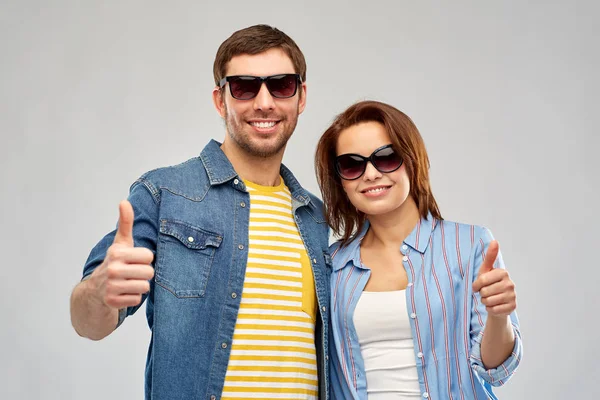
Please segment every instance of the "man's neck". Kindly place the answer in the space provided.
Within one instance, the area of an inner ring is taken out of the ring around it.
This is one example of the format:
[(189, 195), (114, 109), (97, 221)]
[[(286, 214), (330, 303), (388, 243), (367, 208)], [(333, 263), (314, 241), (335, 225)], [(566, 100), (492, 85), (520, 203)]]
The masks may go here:
[(259, 157), (251, 155), (243, 151), (236, 146), (224, 142), (221, 148), (231, 163), (238, 175), (243, 179), (262, 186), (276, 186), (280, 184), (280, 168), (284, 152), (284, 148), (280, 152), (269, 157)]

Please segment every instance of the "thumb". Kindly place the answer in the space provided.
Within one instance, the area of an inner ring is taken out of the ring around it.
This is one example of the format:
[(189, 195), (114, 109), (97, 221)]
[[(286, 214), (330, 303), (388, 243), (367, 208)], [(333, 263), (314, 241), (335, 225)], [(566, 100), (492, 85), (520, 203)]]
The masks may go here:
[(129, 201), (124, 200), (119, 203), (119, 219), (117, 231), (116, 235), (114, 239), (113, 243), (116, 243), (133, 247), (134, 243), (133, 236), (133, 229), (134, 213), (133, 208)]
[(494, 268), (494, 264), (498, 255), (499, 250), (499, 246), (498, 241), (494, 240), (490, 242), (488, 247), (487, 252), (481, 265), (479, 271), (479, 275), (483, 274), (490, 271)]

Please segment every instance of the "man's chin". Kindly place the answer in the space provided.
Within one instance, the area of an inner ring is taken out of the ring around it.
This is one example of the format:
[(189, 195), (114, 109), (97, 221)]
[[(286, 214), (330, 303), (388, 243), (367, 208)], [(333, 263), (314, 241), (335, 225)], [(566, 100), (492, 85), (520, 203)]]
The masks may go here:
[(285, 148), (285, 144), (284, 146), (254, 146), (250, 149), (253, 156), (264, 158), (268, 158), (276, 156), (283, 152)]
[(282, 143), (280, 138), (262, 138), (248, 137), (248, 136), (240, 141), (241, 138), (234, 138), (234, 142), (236, 143), (238, 148), (247, 154), (254, 157), (267, 158), (275, 156), (283, 152), (286, 143)]

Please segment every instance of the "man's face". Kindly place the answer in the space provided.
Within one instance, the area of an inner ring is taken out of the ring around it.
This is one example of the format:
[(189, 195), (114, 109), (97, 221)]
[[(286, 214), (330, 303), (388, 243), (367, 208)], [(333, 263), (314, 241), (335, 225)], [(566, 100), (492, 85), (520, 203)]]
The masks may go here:
[[(298, 115), (302, 113), (305, 107), (306, 87), (304, 83), (298, 85), (297, 93), (293, 97), (281, 99), (272, 97), (264, 83), (257, 96), (249, 100), (239, 100), (232, 97), (227, 83), (222, 90), (216, 87), (213, 93), (213, 99), (216, 107), (226, 124), (227, 134), (224, 144), (232, 145), (252, 156), (267, 158), (282, 153), (297, 124)], [(232, 58), (227, 67), (226, 76), (238, 75), (267, 76), (290, 73), (295, 73), (291, 59), (280, 49), (275, 48), (256, 55), (240, 55)]]

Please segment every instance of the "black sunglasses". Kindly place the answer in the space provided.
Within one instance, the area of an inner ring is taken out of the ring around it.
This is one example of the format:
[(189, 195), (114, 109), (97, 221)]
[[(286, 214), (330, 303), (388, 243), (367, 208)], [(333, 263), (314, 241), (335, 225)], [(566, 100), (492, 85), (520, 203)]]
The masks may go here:
[(335, 162), (335, 168), (337, 173), (342, 179), (349, 180), (354, 180), (359, 178), (365, 173), (367, 162), (370, 162), (379, 171), (383, 173), (389, 173), (398, 170), (404, 161), (394, 150), (390, 144), (377, 148), (368, 158), (358, 154), (347, 153), (336, 157)]
[(220, 80), (219, 85), (222, 89), (228, 81), (229, 83), (230, 92), (233, 98), (240, 100), (248, 100), (257, 96), (264, 81), (270, 94), (275, 98), (289, 98), (294, 96), (297, 92), (298, 84), (302, 82), (301, 78), (299, 74), (280, 74), (270, 76), (248, 76), (242, 75), (228, 76)]

